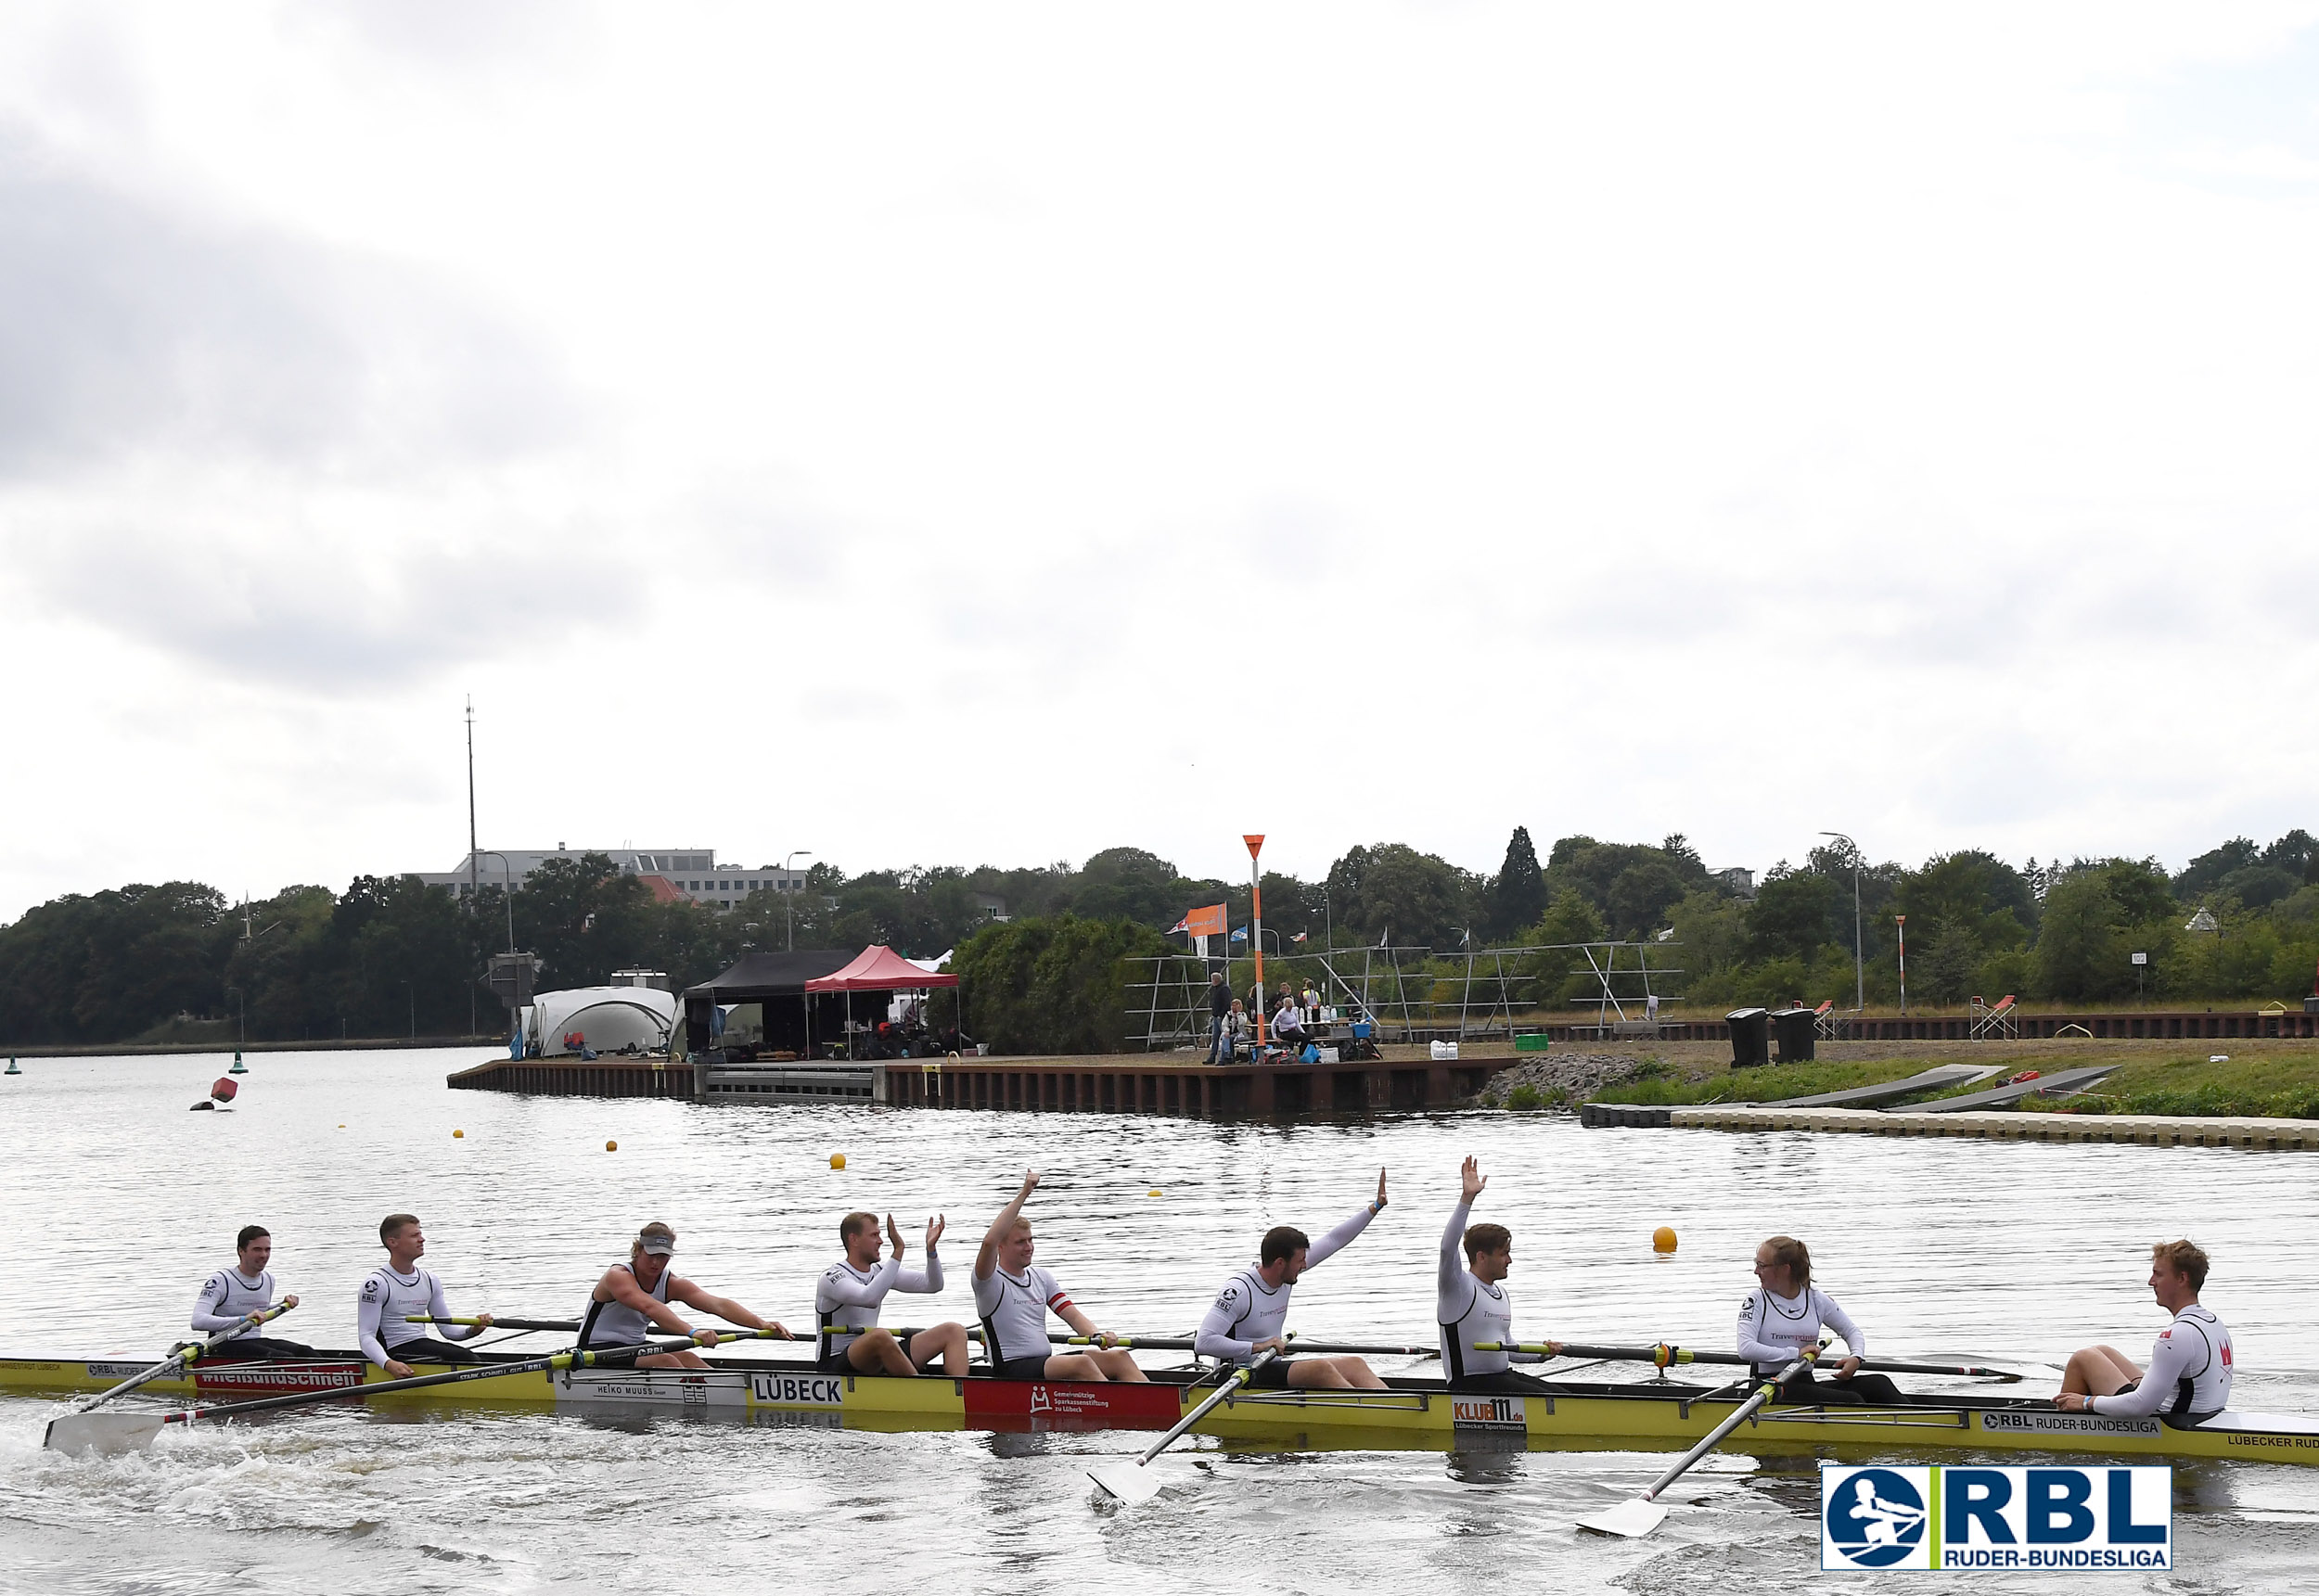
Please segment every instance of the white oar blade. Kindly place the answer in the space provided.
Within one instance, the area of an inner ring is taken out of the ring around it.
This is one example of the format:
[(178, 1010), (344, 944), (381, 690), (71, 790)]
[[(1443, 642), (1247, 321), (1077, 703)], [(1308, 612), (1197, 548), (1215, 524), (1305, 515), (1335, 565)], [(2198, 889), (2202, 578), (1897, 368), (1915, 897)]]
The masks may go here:
[(1633, 1498), (1603, 1512), (1576, 1520), (1578, 1527), (1601, 1534), (1624, 1538), (1643, 1538), (1654, 1532), (1668, 1515), (1668, 1509), (1653, 1501)]
[(1131, 1460), (1123, 1460), (1096, 1464), (1086, 1471), (1098, 1490), (1124, 1503), (1140, 1504), (1157, 1496), (1166, 1482), (1160, 1469)]
[(119, 1455), (149, 1448), (163, 1427), (163, 1416), (150, 1413), (89, 1412), (61, 1416), (49, 1422), (44, 1443), (50, 1449), (103, 1456)]

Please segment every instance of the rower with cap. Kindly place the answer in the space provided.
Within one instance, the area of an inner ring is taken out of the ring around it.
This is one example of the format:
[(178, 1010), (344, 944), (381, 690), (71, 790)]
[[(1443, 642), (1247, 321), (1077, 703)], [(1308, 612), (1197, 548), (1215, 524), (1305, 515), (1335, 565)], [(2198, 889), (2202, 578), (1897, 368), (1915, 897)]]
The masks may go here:
[[(1493, 1222), (1467, 1226), (1471, 1207), (1487, 1185), (1475, 1158), (1468, 1155), (1461, 1168), (1462, 1194), (1441, 1238), (1437, 1276), (1437, 1318), (1445, 1379), (1452, 1390), (1544, 1395), (1550, 1388), (1511, 1369), (1512, 1362), (1542, 1362), (1549, 1354), (1509, 1351), (1514, 1340), (1510, 1298), (1501, 1284), (1511, 1270), (1511, 1232)], [(1477, 1344), (1495, 1344), (1501, 1350), (1477, 1351)], [(1559, 1354), (1560, 1343), (1548, 1342), (1552, 1354)], [(1458, 1258), (1461, 1244), (1467, 1262), (1461, 1269)]]
[[(769, 1330), (783, 1339), (794, 1339), (777, 1321), (767, 1321), (735, 1301), (708, 1293), (693, 1283), (676, 1276), (669, 1263), (677, 1245), (675, 1232), (663, 1222), (644, 1225), (633, 1242), (630, 1262), (609, 1267), (592, 1290), (578, 1336), (583, 1349), (632, 1346), (647, 1342), (655, 1327), (677, 1335), (690, 1335), (702, 1346), (714, 1347), (719, 1341), (716, 1330), (691, 1327), (671, 1304), (679, 1303), (751, 1329)], [(705, 1370), (708, 1366), (693, 1350), (637, 1355), (634, 1367)]]
[[(388, 1251), (388, 1262), (365, 1280), (357, 1297), (358, 1345), (365, 1358), (393, 1378), (409, 1377), (413, 1361), (467, 1365), (477, 1361), (473, 1349), (457, 1344), (480, 1334), (493, 1323), (491, 1314), (478, 1315), (471, 1325), (453, 1325), (440, 1279), (417, 1262), (426, 1248), (419, 1219), (411, 1213), (387, 1215), (379, 1226), (380, 1242)], [(442, 1324), (445, 1339), (430, 1336), (426, 1330), (429, 1323)]]
[[(1071, 1301), (1049, 1270), (1031, 1262), (1035, 1250), (1031, 1221), (1021, 1210), (1042, 1178), (1036, 1170), (1027, 1172), (1016, 1197), (994, 1219), (979, 1249), (972, 1278), (975, 1306), (983, 1328), (985, 1351), (993, 1374), (1006, 1379), (1141, 1382), (1148, 1378), (1132, 1356)], [(1051, 1353), (1045, 1318), (1050, 1311), (1093, 1344), (1088, 1352)]]
[[(296, 1308), (299, 1300), (295, 1294), (278, 1298), (269, 1267), (272, 1243), (269, 1232), (262, 1225), (249, 1224), (237, 1234), (237, 1263), (210, 1275), (200, 1289), (190, 1321), (191, 1330), (206, 1338), (280, 1302), (284, 1307)], [(210, 1360), (289, 1360), (314, 1357), (313, 1349), (301, 1344), (263, 1335), (253, 1325), (202, 1355)]]
[(1778, 1400), (1790, 1403), (1880, 1404), (1903, 1400), (1902, 1392), (1883, 1374), (1859, 1373), (1866, 1349), (1865, 1334), (1834, 1299), (1811, 1283), (1811, 1258), (1803, 1241), (1779, 1234), (1762, 1242), (1755, 1253), (1756, 1289), (1744, 1300), (1737, 1321), (1736, 1351), (1753, 1360), (1757, 1375), (1766, 1377), (1779, 1373), (1806, 1348), (1818, 1349), (1824, 1326), (1842, 1339), (1848, 1351), (1828, 1381), (1819, 1381), (1809, 1365), (1784, 1383)]
[(2081, 1349), (2069, 1359), (2056, 1407), (2120, 1417), (2160, 1417), (2170, 1423), (2191, 1423), (2226, 1409), (2234, 1373), (2234, 1350), (2229, 1330), (2198, 1300), (2210, 1263), (2207, 1254), (2186, 1239), (2154, 1245), (2149, 1284), (2158, 1305), (2173, 1316), (2157, 1338), (2146, 1371), (2107, 1344)]
[(1292, 1226), (1275, 1227), (1262, 1239), (1259, 1266), (1239, 1270), (1224, 1284), (1202, 1321), (1195, 1340), (1196, 1354), (1244, 1366), (1267, 1350), (1281, 1354), (1254, 1373), (1250, 1385), (1275, 1387), (1383, 1389), (1384, 1382), (1357, 1356), (1288, 1358), (1284, 1324), (1292, 1292), (1300, 1278), (1351, 1243), (1387, 1205), (1385, 1171), (1380, 1170), (1376, 1199), (1314, 1242)]
[[(944, 1288), (937, 1245), (946, 1225), (939, 1214), (928, 1221), (925, 1233), (925, 1269), (903, 1270), (904, 1238), (890, 1214), (885, 1222), (891, 1256), (880, 1265), (877, 1216), (859, 1210), (845, 1216), (839, 1228), (846, 1257), (825, 1271), (815, 1296), (818, 1331), (816, 1363), (821, 1371), (914, 1376), (941, 1358), (945, 1373), (955, 1378), (968, 1373), (968, 1342), (965, 1325), (952, 1321), (900, 1334), (877, 1324), (883, 1300), (890, 1292), (933, 1296)], [(845, 1326), (865, 1327), (857, 1334)]]

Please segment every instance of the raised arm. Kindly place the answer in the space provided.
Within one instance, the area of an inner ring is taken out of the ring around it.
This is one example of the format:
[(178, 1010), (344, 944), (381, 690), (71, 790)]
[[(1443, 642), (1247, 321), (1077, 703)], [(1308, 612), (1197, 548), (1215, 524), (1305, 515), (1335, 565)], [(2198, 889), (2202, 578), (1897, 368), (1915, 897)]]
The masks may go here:
[(1486, 1178), (1479, 1175), (1477, 1159), (1469, 1155), (1461, 1166), (1461, 1198), (1453, 1209), (1441, 1244), (1437, 1272), (1437, 1289), (1446, 1304), (1448, 1294), (1459, 1285), (1464, 1268), (1461, 1259), (1461, 1245), (1464, 1232), (1469, 1221), (1470, 1208), (1486, 1186)]
[(1386, 1205), (1386, 1171), (1380, 1169), (1377, 1198), (1309, 1245), (1304, 1269), (1308, 1272), (1343, 1248), (1363, 1232)]
[(925, 1235), (925, 1266), (919, 1270), (903, 1270), (895, 1279), (893, 1289), (906, 1294), (924, 1295), (939, 1294), (943, 1288), (943, 1272), (937, 1250), (938, 1243), (946, 1227), (944, 1218), (938, 1214), (929, 1220)]
[(1011, 1232), (1026, 1202), (1040, 1182), (1041, 1177), (1037, 1170), (1027, 1171), (1019, 1190), (1012, 1201), (996, 1217), (980, 1245), (972, 1277), (978, 1281), (989, 1279), (994, 1270), (998, 1247)]

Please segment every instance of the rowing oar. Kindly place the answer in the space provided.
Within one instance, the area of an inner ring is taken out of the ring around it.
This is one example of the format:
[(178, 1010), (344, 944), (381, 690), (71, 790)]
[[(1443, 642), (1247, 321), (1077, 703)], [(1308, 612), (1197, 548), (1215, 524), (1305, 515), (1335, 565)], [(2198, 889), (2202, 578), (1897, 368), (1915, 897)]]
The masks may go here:
[(92, 1398), (79, 1401), (67, 1411), (69, 1414), (83, 1413), (152, 1381), (178, 1372), (224, 1343), (288, 1311), (292, 1304), (281, 1303), (248, 1315), (200, 1342), (181, 1347), (160, 1362)]
[(1198, 1421), (1249, 1383), (1259, 1371), (1279, 1356), (1278, 1350), (1268, 1350), (1246, 1366), (1236, 1370), (1222, 1386), (1132, 1462), (1098, 1463), (1086, 1472), (1098, 1489), (1121, 1501), (1132, 1504), (1148, 1500), (1161, 1490), (1164, 1481), (1148, 1466), (1160, 1453), (1190, 1430)]
[[(1665, 1343), (1647, 1347), (1626, 1347), (1562, 1343), (1558, 1354), (1548, 1344), (1509, 1344), (1495, 1342), (1476, 1342), (1475, 1350), (1517, 1352), (1608, 1361), (1644, 1361), (1663, 1369), (1677, 1363), (1748, 1365), (1753, 1360), (1736, 1353), (1698, 1351)], [(1907, 1361), (1863, 1360), (1859, 1368), (1864, 1372), (1982, 1378), (2016, 1384), (2025, 1378), (2020, 1373), (1982, 1366)]]
[[(1296, 1354), (1430, 1357), (1438, 1355), (1438, 1347), (1311, 1342), (1298, 1340), (1293, 1349)], [(1159, 1350), (1196, 1350), (1195, 1340), (1185, 1337), (1150, 1337), (1112, 1336), (1113, 1347)], [(1050, 1336), (1052, 1340), (1072, 1346), (1100, 1346), (1094, 1338), (1077, 1335), (1064, 1336)]]
[(1608, 1535), (1633, 1538), (1647, 1536), (1664, 1521), (1669, 1511), (1654, 1500), (1730, 1434), (1772, 1400), (1785, 1382), (1810, 1368), (1818, 1353), (1809, 1348), (1761, 1387), (1640, 1495), (1593, 1516), (1579, 1518), (1578, 1527)]
[[(44, 1444), (55, 1449), (111, 1455), (147, 1449), (165, 1424), (183, 1424), (331, 1401), (403, 1392), (480, 1379), (596, 1366), (616, 1358), (688, 1351), (701, 1345), (695, 1337), (583, 1350), (577, 1349), (509, 1362), (479, 1363), (439, 1373), (260, 1398), (211, 1408), (188, 1409), (168, 1413), (80, 1413), (52, 1420)], [(768, 1332), (716, 1332), (718, 1339), (748, 1339), (772, 1335)]]
[(456, 1325), (515, 1331), (544, 1332), (578, 1332), (581, 1321), (519, 1319), (493, 1316), (489, 1326), (481, 1326), (478, 1318), (471, 1316), (450, 1316), (436, 1318), (426, 1315), (405, 1315), (405, 1322)]

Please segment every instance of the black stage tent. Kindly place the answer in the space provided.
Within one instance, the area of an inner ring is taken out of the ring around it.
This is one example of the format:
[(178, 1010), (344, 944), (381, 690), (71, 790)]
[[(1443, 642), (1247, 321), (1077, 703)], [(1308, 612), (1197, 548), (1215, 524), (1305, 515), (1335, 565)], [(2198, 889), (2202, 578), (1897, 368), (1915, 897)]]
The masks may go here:
[[(761, 1004), (763, 1046), (766, 1051), (787, 1051), (803, 1056), (807, 1053), (806, 982), (833, 974), (859, 956), (859, 949), (750, 952), (707, 983), (687, 989), (682, 997), (687, 1051), (701, 1053), (712, 1046), (711, 1013), (713, 1006)], [(824, 1006), (825, 1013), (814, 1017), (814, 1034), (842, 1034), (842, 994), (814, 994), (812, 1001)]]

